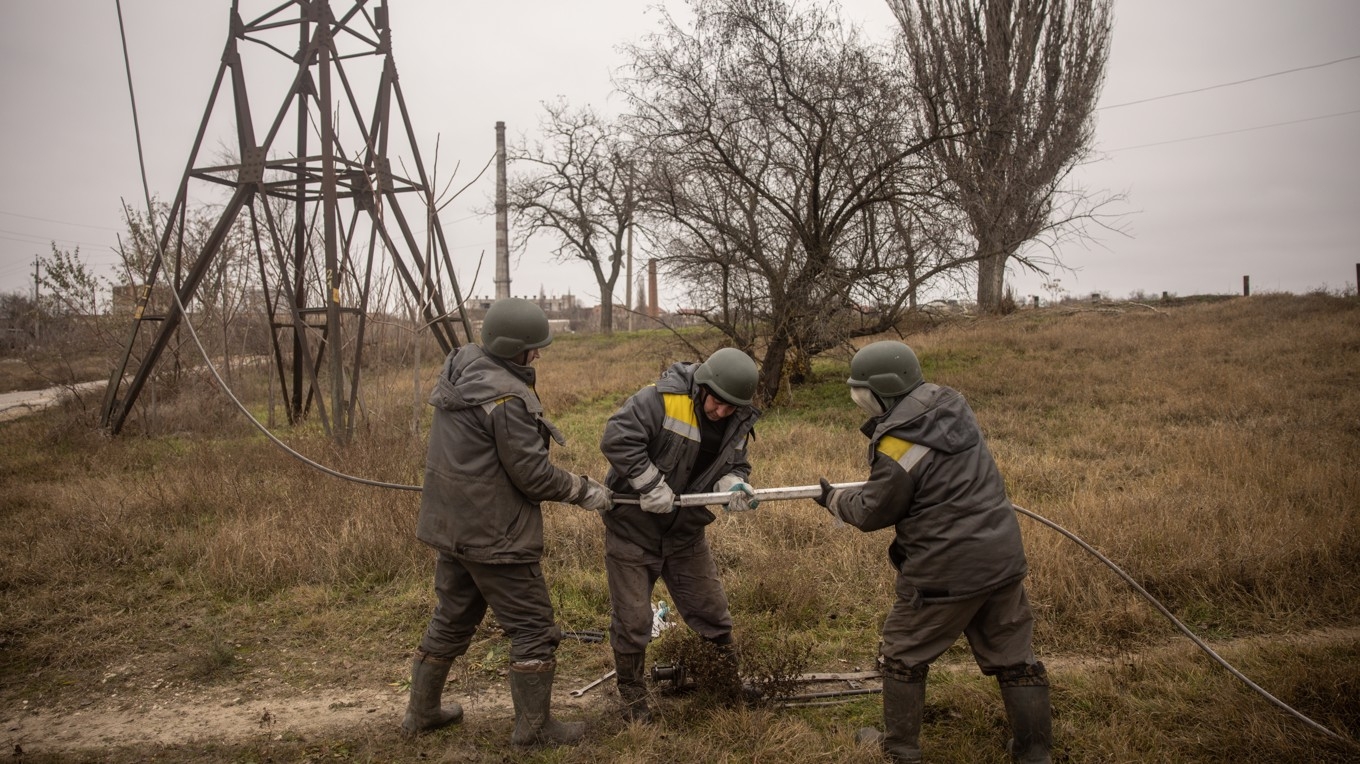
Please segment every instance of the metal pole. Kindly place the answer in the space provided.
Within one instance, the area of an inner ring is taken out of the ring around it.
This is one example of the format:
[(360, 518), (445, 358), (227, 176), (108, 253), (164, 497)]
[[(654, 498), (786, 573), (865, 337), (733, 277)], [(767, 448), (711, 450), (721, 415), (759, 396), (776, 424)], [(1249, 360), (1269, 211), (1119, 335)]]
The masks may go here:
[[(755, 498), (762, 502), (815, 498), (821, 495), (821, 485), (798, 486), (755, 489)], [(676, 506), (683, 507), (725, 505), (730, 501), (733, 492), (720, 492), (685, 494), (676, 497)], [(637, 504), (640, 497), (629, 495), (615, 495), (612, 500), (617, 504)], [(850, 489), (862, 487), (866, 482), (839, 483), (831, 484), (834, 489)]]

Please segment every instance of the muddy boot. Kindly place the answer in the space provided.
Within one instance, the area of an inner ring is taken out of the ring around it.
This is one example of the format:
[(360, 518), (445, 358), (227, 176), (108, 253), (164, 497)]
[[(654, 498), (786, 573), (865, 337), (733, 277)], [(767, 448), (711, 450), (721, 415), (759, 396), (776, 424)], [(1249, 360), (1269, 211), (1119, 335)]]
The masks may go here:
[(1013, 760), (1022, 764), (1050, 764), (1052, 760), (1050, 752), (1052, 740), (1050, 694), (1049, 685), (1032, 685), (1008, 686), (1001, 688), (1001, 693), (1012, 732), (1012, 738), (1007, 746)]
[(1045, 668), (1040, 661), (1001, 669), (996, 675), (1012, 732), (1012, 738), (1008, 743), (1008, 750), (1013, 760), (1025, 764), (1048, 764), (1051, 760), (1050, 752), (1052, 740), (1050, 696), (1049, 683)]
[(584, 722), (563, 723), (553, 719), (550, 712), (551, 693), (555, 671), (555, 660), (544, 661), (533, 661), (511, 664), (509, 673), (510, 687), (514, 708), (515, 722), (511, 739), (512, 746), (519, 747), (572, 744), (579, 742), (584, 734)]
[(859, 729), (856, 738), (860, 744), (876, 743), (894, 764), (913, 764), (922, 760), (919, 738), (924, 709), (925, 682), (923, 673), (920, 681), (908, 681), (887, 675), (883, 675), (883, 713), (885, 733), (872, 728)]
[(410, 736), (444, 727), (461, 721), (464, 712), (458, 703), (441, 706), (442, 690), (453, 660), (434, 657), (418, 650), (412, 662), (410, 694), (407, 709), (402, 724), (403, 733)]
[(645, 679), (645, 653), (620, 653), (616, 651), (614, 655), (618, 690), (623, 703), (623, 715), (626, 720), (647, 723), (653, 722), (653, 714), (648, 702), (648, 690)]

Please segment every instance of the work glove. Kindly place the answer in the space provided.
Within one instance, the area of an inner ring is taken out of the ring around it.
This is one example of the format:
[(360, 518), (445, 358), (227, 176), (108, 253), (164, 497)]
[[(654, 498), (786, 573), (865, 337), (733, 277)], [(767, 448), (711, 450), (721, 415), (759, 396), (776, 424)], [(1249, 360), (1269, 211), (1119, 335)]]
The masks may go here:
[(732, 492), (729, 500), (725, 507), (725, 511), (736, 512), (743, 512), (756, 509), (761, 501), (755, 497), (755, 490), (739, 476), (735, 474), (728, 474), (718, 480), (716, 487), (719, 492)]
[(827, 509), (836, 522), (837, 527), (845, 523), (839, 514), (837, 503), (842, 489), (835, 489), (823, 476), (819, 480), (821, 492), (814, 500), (820, 505)]
[(675, 510), (675, 495), (663, 478), (652, 488), (639, 496), (639, 508), (646, 512), (661, 514), (669, 513)]
[(586, 475), (581, 476), (583, 483), (582, 488), (573, 502), (583, 508), (602, 513), (608, 512), (612, 507), (612, 493), (608, 488)]

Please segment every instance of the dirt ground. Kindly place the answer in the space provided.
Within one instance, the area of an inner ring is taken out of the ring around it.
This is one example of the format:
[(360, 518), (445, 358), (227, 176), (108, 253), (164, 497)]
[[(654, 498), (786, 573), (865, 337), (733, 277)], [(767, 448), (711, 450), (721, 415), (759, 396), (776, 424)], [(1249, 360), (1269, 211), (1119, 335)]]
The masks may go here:
[[(237, 744), (258, 741), (321, 737), (339, 730), (397, 731), (407, 702), (407, 688), (384, 683), (375, 676), (340, 686), (317, 686), (304, 692), (274, 677), (271, 671), (256, 672), (243, 682), (223, 687), (193, 687), (154, 680), (156, 670), (131, 663), (109, 669), (99, 686), (108, 690), (91, 693), (72, 707), (35, 701), (6, 699), (0, 712), (6, 750), (18, 755), (39, 754), (49, 755), (127, 746), (179, 745), (214, 742)], [(458, 677), (456, 671), (445, 691), (445, 699), (460, 702), (466, 714), (489, 720), (503, 719), (508, 727), (514, 712), (505, 679)], [(576, 699), (569, 694), (597, 678), (559, 675), (553, 693), (553, 708), (570, 719), (574, 712), (597, 711), (618, 701), (613, 679), (607, 680)], [(1189, 643), (1181, 640), (1134, 655), (1115, 657), (1041, 656), (1054, 674), (1098, 670), (1109, 665), (1185, 649)], [(1337, 644), (1360, 639), (1360, 628), (1340, 627), (1284, 636), (1246, 638), (1214, 646), (1218, 649), (1236, 643)], [(933, 667), (938, 671), (977, 671), (970, 663)], [(404, 667), (392, 665), (386, 676), (403, 676)], [(844, 683), (808, 687), (812, 690), (840, 689)], [(872, 667), (844, 666), (834, 670), (860, 670)], [(863, 686), (877, 687), (877, 680), (867, 680)]]
[[(332, 731), (366, 728), (397, 730), (407, 702), (407, 689), (378, 684), (368, 687), (318, 687), (301, 696), (296, 689), (256, 679), (246, 686), (188, 689), (177, 686), (124, 687), (84, 699), (70, 709), (28, 701), (7, 704), (2, 713), (5, 749), (16, 754), (55, 754), (125, 746), (168, 745), (215, 742), (236, 744), (256, 740), (317, 737)], [(450, 684), (444, 697), (461, 703), (466, 714), (509, 721), (514, 717), (507, 686), (503, 682), (474, 688)], [(559, 682), (554, 691), (553, 707), (565, 712), (612, 702), (614, 695), (612, 680), (577, 700), (568, 693), (585, 682)]]

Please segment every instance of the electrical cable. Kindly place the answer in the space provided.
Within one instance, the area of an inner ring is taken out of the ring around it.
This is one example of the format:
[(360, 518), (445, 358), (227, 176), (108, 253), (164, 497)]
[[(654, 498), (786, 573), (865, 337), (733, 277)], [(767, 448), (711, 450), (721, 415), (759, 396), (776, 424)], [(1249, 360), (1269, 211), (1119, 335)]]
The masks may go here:
[(1282, 75), (1292, 73), (1324, 67), (1360, 58), (1359, 54), (1317, 64), (1304, 66), (1270, 73), (1245, 79), (1151, 97), (1105, 106), (1096, 107), (1096, 111), (1108, 110), (1165, 99), (1248, 83)]
[(1018, 505), (1011, 504), (1015, 510), (1061, 534), (1078, 545), (1112, 570), (1131, 587), (1148, 601), (1181, 632), (1217, 663), (1272, 704), (1318, 731), (1341, 742), (1355, 744), (1286, 704), (1256, 684), (1215, 652), (1162, 604), (1116, 564), (1082, 539), (1056, 523)]
[(1353, 110), (1288, 121), (1250, 127), (1156, 142), (1116, 148), (1107, 150), (1110, 153), (1173, 144), (1260, 130), (1352, 115), (1360, 113), (1360, 109)]
[[(183, 321), (200, 352), (210, 373), (226, 395), (247, 418), (268, 438), (287, 453), (306, 464), (327, 474), (348, 481), (376, 487), (420, 492), (421, 486), (392, 483), (348, 475), (321, 464), (295, 450), (269, 431), (267, 427), (256, 418), (234, 394), (215, 368), (192, 323), (176, 289), (170, 290)], [(134, 125), (144, 195), (149, 213), (148, 218), (152, 231), (152, 237), (159, 251), (161, 238), (158, 232), (147, 179), (127, 45), (120, 0), (115, 0), (117, 10)], [(158, 252), (159, 257), (164, 260), (164, 252)]]
[(68, 226), (110, 231), (117, 232), (121, 232), (121, 229), (104, 226), (98, 226), (78, 223), (28, 215), (0, 210), (0, 215), (22, 218), (30, 220), (52, 223)]

